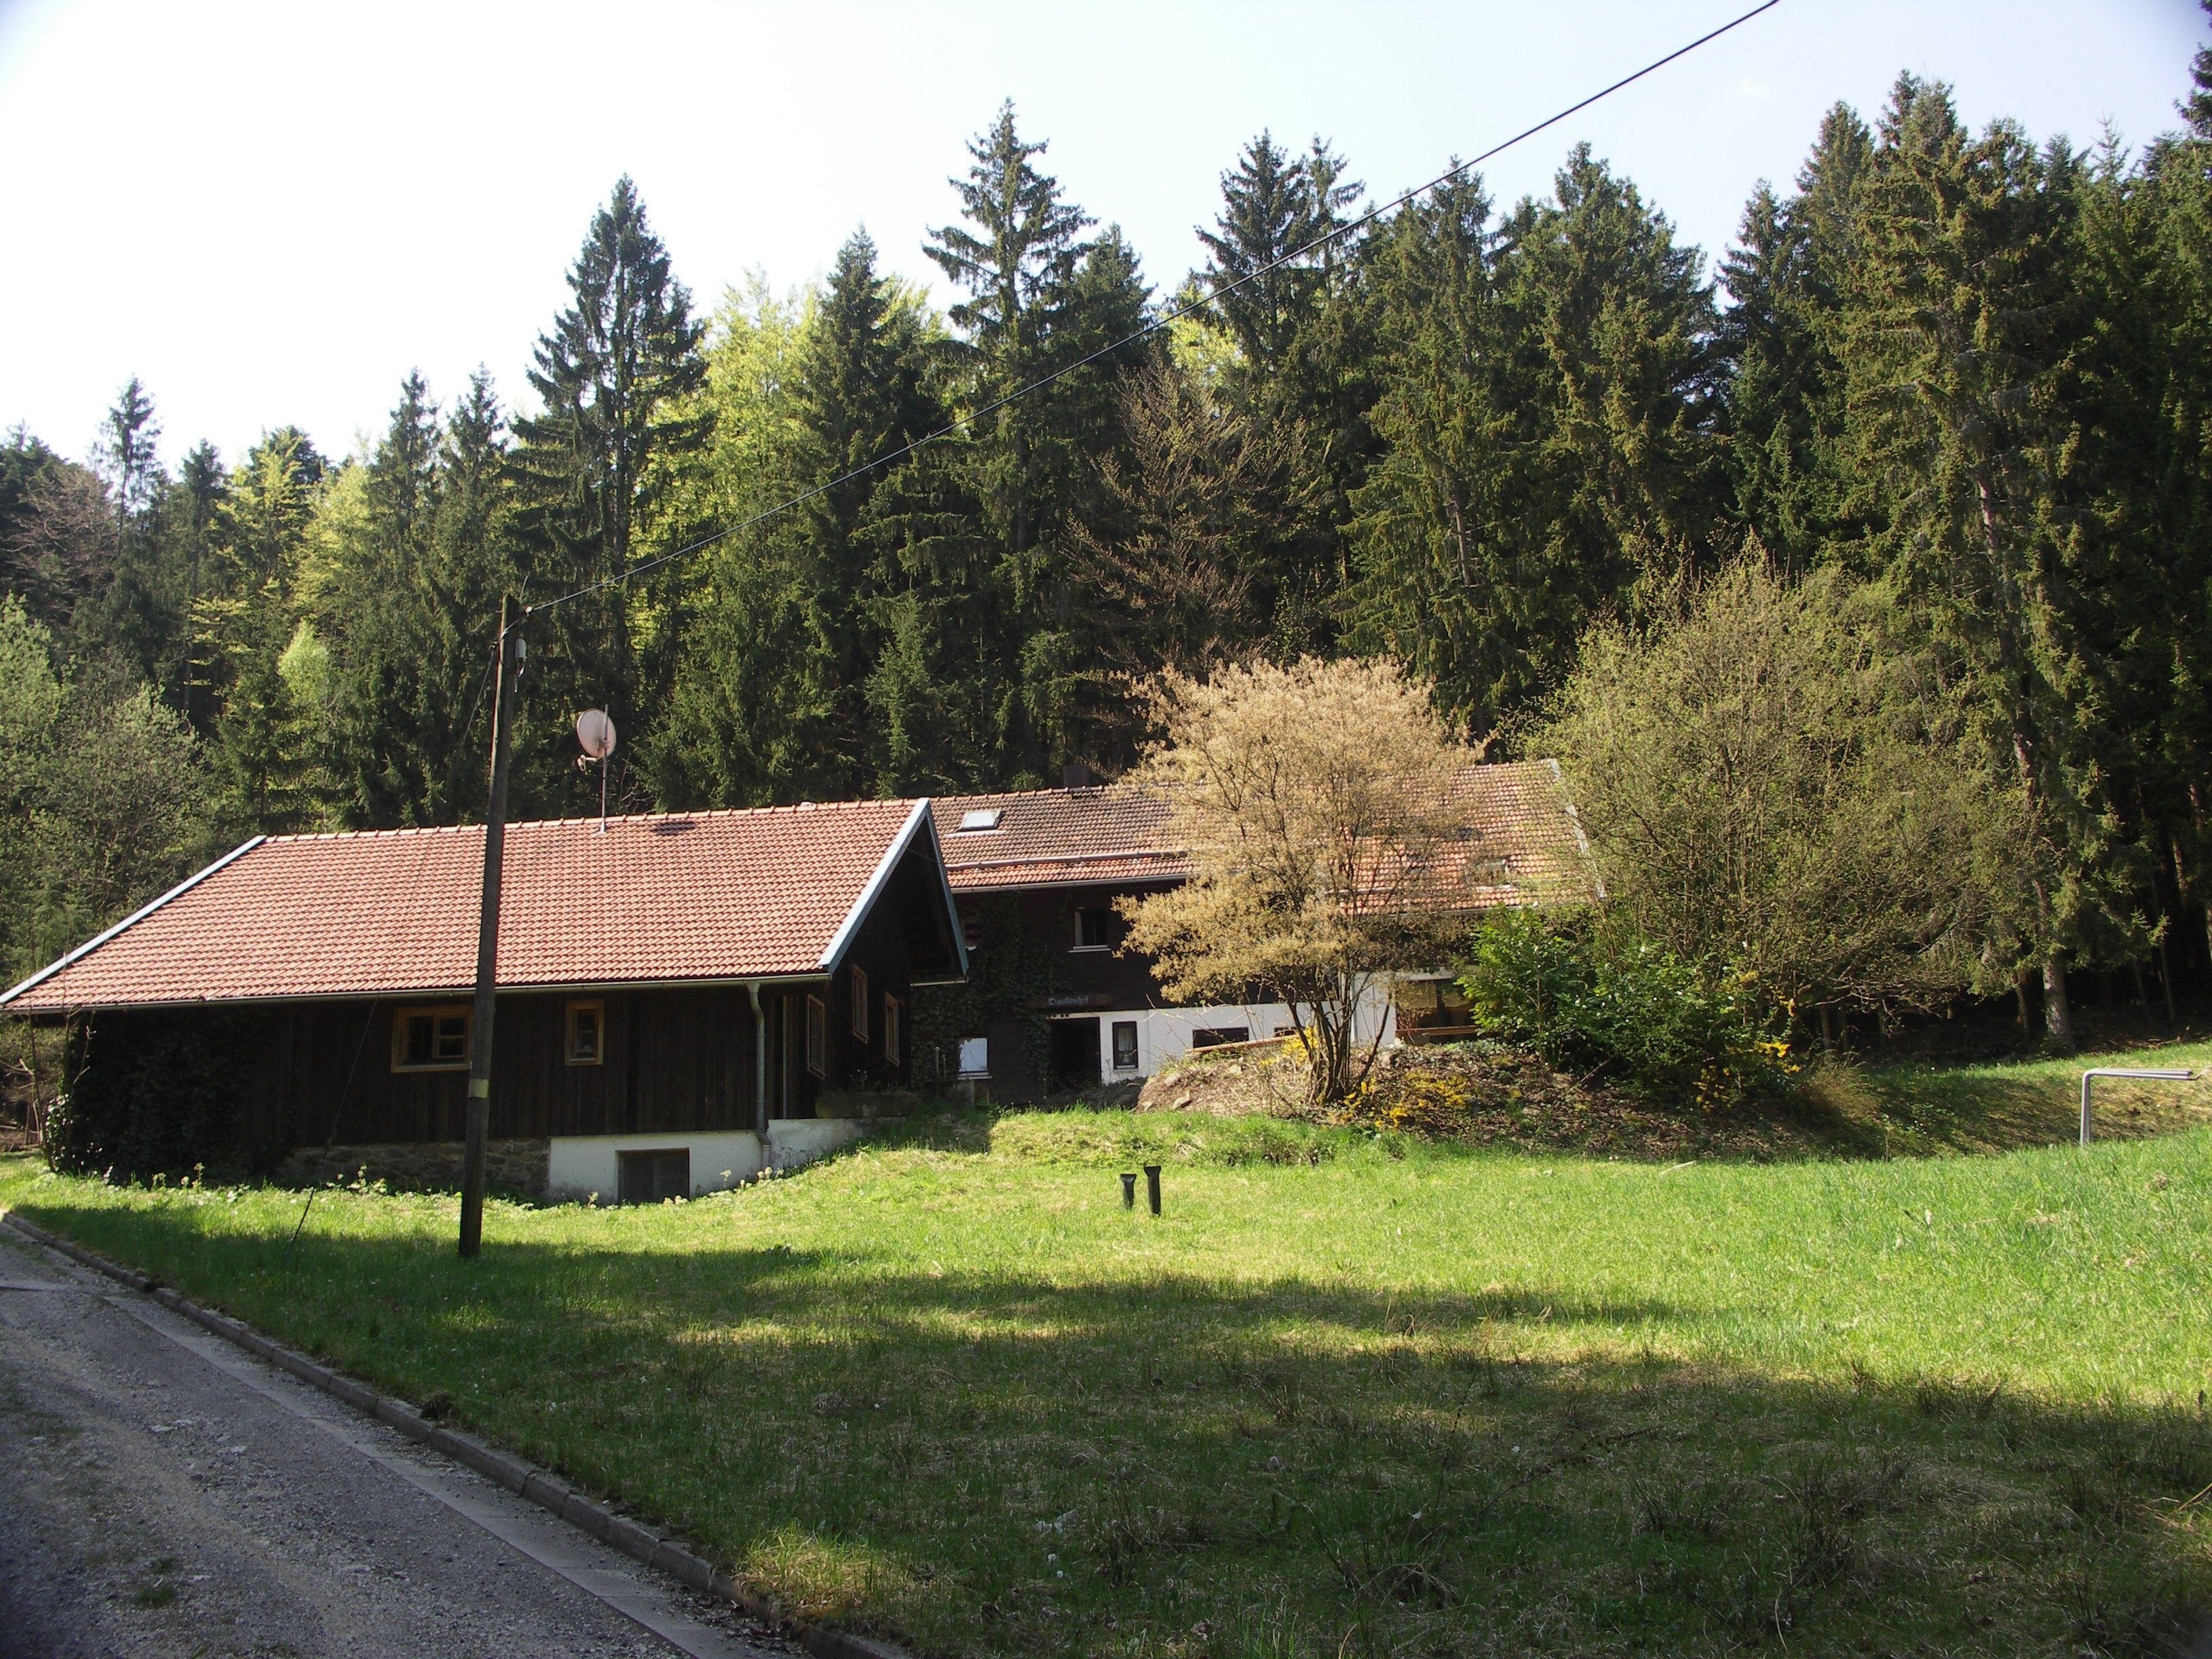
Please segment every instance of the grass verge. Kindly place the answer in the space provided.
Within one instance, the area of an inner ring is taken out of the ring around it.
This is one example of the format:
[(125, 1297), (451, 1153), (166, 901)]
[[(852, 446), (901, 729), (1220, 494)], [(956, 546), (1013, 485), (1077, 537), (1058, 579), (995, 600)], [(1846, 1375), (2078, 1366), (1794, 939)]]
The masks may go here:
[[(0, 1200), (413, 1400), (443, 1390), (461, 1422), (670, 1522), (753, 1583), (817, 1617), (903, 1638), (927, 1653), (1152, 1658), (1464, 1653), (2160, 1653), (2191, 1637), (2212, 1608), (2212, 1449), (2203, 1393), (2212, 1342), (2212, 1133), (1996, 1157), (1666, 1166), (1461, 1147), (1295, 1123), (1077, 1112), (923, 1125), (794, 1177), (715, 1199), (627, 1211), (494, 1205), (479, 1263), (453, 1259), (454, 1201), (441, 1195), (325, 1192), (294, 1247), (301, 1195), (271, 1189), (118, 1189), (0, 1161)], [(1166, 1215), (1124, 1212), (1116, 1173), (1145, 1160), (1168, 1165)]]

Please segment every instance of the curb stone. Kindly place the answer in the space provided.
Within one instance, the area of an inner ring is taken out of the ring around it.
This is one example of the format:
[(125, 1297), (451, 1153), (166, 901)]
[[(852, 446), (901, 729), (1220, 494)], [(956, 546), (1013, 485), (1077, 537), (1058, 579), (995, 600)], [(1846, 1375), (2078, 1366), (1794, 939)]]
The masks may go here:
[(789, 1636), (818, 1659), (911, 1659), (905, 1650), (890, 1644), (792, 1619), (773, 1601), (745, 1589), (685, 1547), (584, 1496), (549, 1472), (459, 1431), (440, 1427), (406, 1403), (347, 1378), (229, 1317), (202, 1307), (145, 1274), (124, 1267), (9, 1211), (0, 1218), (16, 1233), (155, 1299), (163, 1306), (334, 1398), (461, 1464), (635, 1560), (697, 1591), (732, 1603), (750, 1616)]

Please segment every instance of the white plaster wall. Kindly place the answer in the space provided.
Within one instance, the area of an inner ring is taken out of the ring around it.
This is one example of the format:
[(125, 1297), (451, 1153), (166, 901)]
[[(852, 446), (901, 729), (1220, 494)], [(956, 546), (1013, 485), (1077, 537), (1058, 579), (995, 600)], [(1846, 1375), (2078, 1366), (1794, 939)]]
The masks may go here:
[[(1293, 1024), (1288, 1006), (1279, 1003), (1101, 1012), (1079, 1017), (1098, 1019), (1101, 1077), (1107, 1082), (1142, 1079), (1188, 1051), (1194, 1030), (1245, 1027), (1255, 1040), (1271, 1037)], [(1371, 1041), (1379, 1027), (1384, 1048), (1395, 1045), (1395, 1013), (1387, 984), (1371, 985), (1355, 1016), (1355, 1035), (1363, 1042)], [(1134, 1021), (1138, 1028), (1138, 1068), (1116, 1072), (1112, 1064), (1112, 1025), (1121, 1021)]]
[(798, 1168), (862, 1138), (869, 1130), (865, 1121), (848, 1119), (793, 1119), (771, 1121), (768, 1133), (774, 1165), (778, 1170)]
[[(613, 1202), (619, 1189), (617, 1154), (625, 1152), (688, 1150), (694, 1195), (725, 1189), (753, 1178), (763, 1168), (758, 1136), (749, 1131), (551, 1138), (547, 1188), (555, 1198)], [(854, 1141), (866, 1133), (867, 1125), (854, 1120), (772, 1120), (768, 1134), (769, 1157), (777, 1170), (794, 1170)]]

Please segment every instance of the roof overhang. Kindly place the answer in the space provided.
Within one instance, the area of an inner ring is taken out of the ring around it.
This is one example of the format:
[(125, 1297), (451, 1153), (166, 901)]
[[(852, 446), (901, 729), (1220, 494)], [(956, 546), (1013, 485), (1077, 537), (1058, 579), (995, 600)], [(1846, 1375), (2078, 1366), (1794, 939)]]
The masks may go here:
[[(29, 1020), (64, 1020), (79, 1015), (124, 1010), (167, 1011), (284, 1006), (304, 1005), (357, 1006), (376, 1002), (406, 1003), (465, 1000), (474, 994), (472, 984), (460, 983), (387, 989), (242, 997), (211, 997), (76, 1005), (40, 1009), (15, 1016)], [(819, 967), (784, 972), (697, 978), (553, 982), (501, 983), (496, 988), (500, 998), (542, 994), (600, 994), (620, 992), (727, 988), (822, 983), (831, 976)]]
[(35, 972), (0, 995), (0, 1010), (4, 1010), (16, 1000), (141, 921), (260, 845), (267, 837), (256, 835), (112, 926), (70, 951), (44, 969)]

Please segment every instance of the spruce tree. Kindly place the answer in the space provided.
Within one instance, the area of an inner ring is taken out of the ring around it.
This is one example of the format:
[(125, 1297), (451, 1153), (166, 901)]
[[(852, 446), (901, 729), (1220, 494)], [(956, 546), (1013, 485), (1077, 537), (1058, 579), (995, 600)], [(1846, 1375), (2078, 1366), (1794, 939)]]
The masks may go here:
[(1559, 681), (1583, 629), (1596, 616), (1665, 588), (1711, 550), (1721, 503), (1713, 308), (1693, 249), (1676, 244), (1668, 222), (1583, 147), (1571, 153), (1550, 203), (1525, 202), (1494, 228), (1479, 180), (1466, 177), (1397, 216), (1364, 263), (1382, 352), (1384, 390), (1370, 416), (1383, 451), (1352, 498), (1360, 577), (1353, 604), (1355, 643), (1394, 655), (1436, 681), (1438, 702), (1481, 736)]
[(1269, 270), (1321, 234), (1320, 210), (1307, 161), (1288, 155), (1265, 129), (1240, 152), (1236, 168), (1220, 176), (1223, 204), (1213, 229), (1197, 232), (1210, 257), (1204, 276), (1212, 294), (1212, 307), (1237, 343), (1252, 374), (1264, 380), (1278, 371), (1318, 296), (1317, 257)]
[[(514, 464), (524, 517), (526, 578), (532, 599), (549, 599), (599, 582), (611, 585), (549, 616), (532, 693), (532, 763), (524, 764), (523, 798), (535, 787), (582, 798), (585, 792), (563, 757), (567, 724), (583, 706), (605, 706), (630, 744), (642, 738), (669, 677), (674, 629), (660, 625), (673, 596), (672, 576), (637, 590), (626, 577), (651, 526), (672, 461), (702, 445), (710, 421), (694, 399), (705, 378), (700, 348), (703, 331), (631, 180), (624, 175), (592, 222), (568, 276), (572, 301), (538, 342), (529, 378), (543, 407), (517, 422)], [(665, 647), (643, 661), (640, 640)]]
[(1903, 76), (1894, 88), (1867, 180), (1838, 344), (1848, 381), (1849, 458), (1873, 532), (1869, 550), (1900, 605), (1899, 625), (1956, 690), (1974, 743), (2017, 792), (2031, 835), (2026, 902), (2016, 925), (2021, 965), (2041, 969), (2049, 1036), (2070, 1047), (2068, 962), (2140, 947), (2126, 890), (2110, 863), (2113, 824), (2096, 763), (2108, 665), (2097, 658), (2088, 611), (2094, 577), (2071, 558), (2073, 506), (2065, 486), (2067, 415), (2061, 396), (2087, 320), (2069, 265), (2082, 183), (2078, 161), (2061, 145), (2039, 154), (2014, 125), (2001, 121), (1974, 139), (1959, 124), (1947, 88)]
[[(1073, 648), (1064, 541), (1072, 517), (1096, 499), (1095, 460), (1120, 443), (1113, 378), (1141, 362), (1141, 346), (1108, 350), (1141, 325), (1149, 296), (1133, 254), (1116, 230), (1088, 242), (1080, 234), (1093, 221), (1061, 197), (1057, 181), (1033, 165), (1046, 146), (1021, 139), (1011, 102), (971, 145), (969, 177), (955, 181), (966, 222), (939, 228), (924, 251), (969, 295), (950, 312), (963, 336), (953, 354), (965, 404), (977, 414), (960, 443), (926, 455), (898, 487), (884, 523), (896, 548), (908, 591), (890, 612), (907, 659), (941, 664), (963, 683), (951, 695), (929, 696), (927, 715), (905, 704), (913, 676), (874, 675), (872, 701), (908, 761), (903, 776), (1043, 781), (1081, 744), (1070, 716)], [(981, 506), (981, 525), (945, 506), (961, 497)], [(1018, 402), (991, 407), (999, 398), (1033, 386)]]

